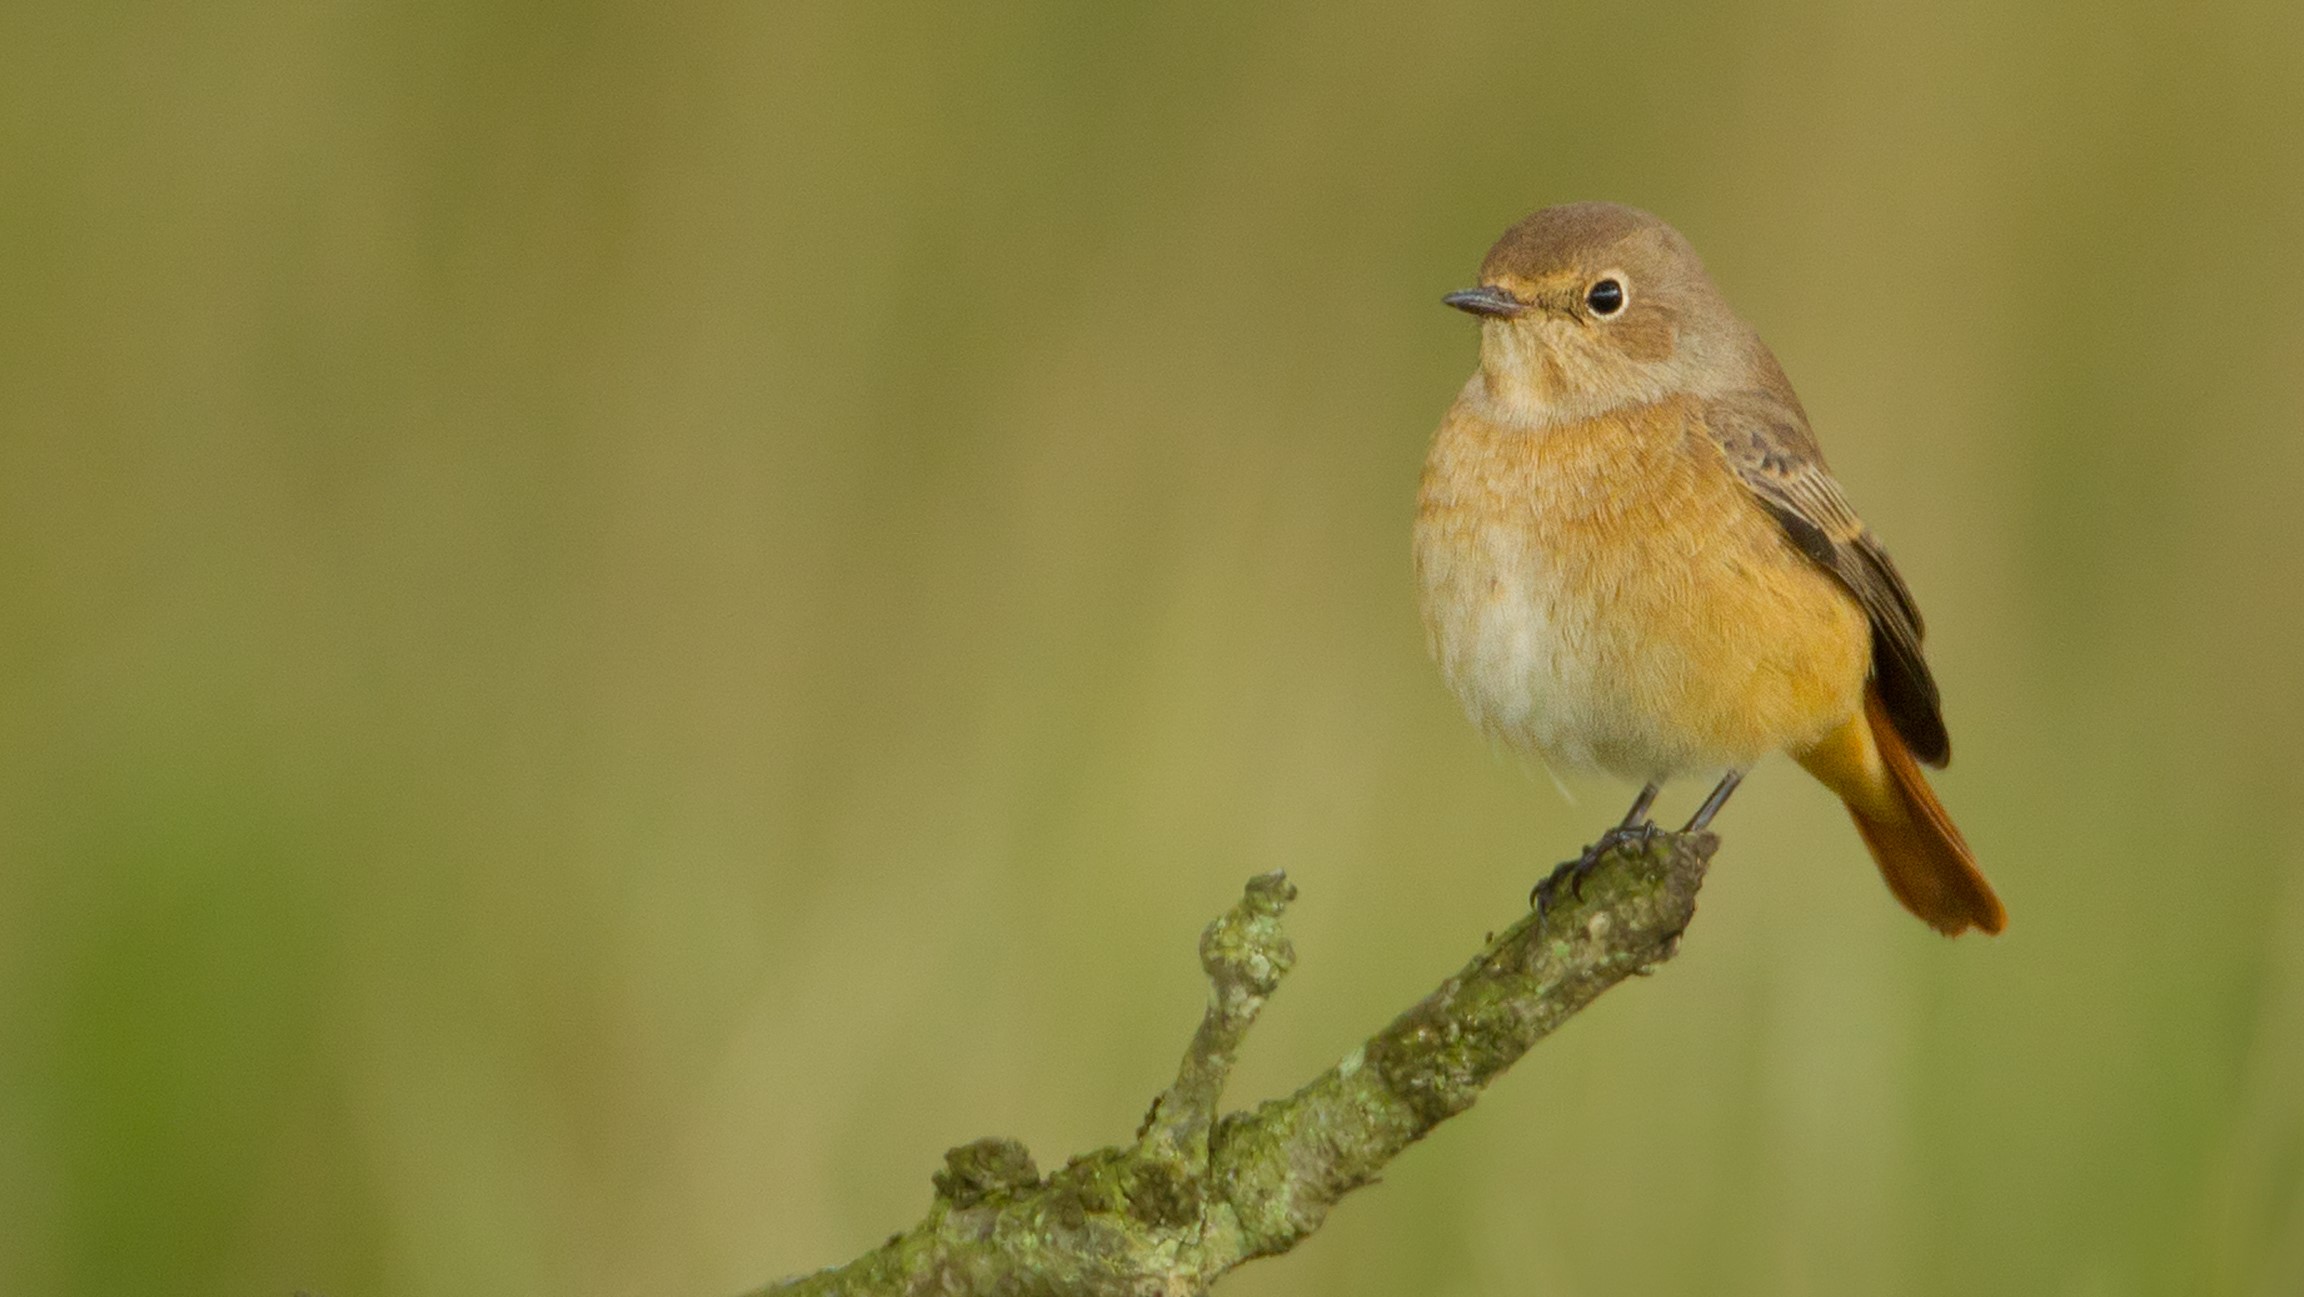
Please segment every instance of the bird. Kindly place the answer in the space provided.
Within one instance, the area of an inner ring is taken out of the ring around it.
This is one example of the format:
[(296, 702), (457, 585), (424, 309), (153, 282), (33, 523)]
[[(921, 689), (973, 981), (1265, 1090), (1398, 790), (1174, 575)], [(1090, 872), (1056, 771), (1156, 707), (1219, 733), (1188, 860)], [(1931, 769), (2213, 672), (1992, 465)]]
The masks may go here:
[(1554, 769), (1611, 774), (1640, 786), (1629, 814), (1584, 853), (1585, 870), (1611, 845), (1657, 833), (1649, 812), (1667, 780), (1716, 773), (1718, 780), (1682, 832), (1705, 831), (1755, 763), (1782, 750), (1841, 799), (1894, 899), (1943, 934), (2002, 931), (2007, 912), (1920, 768), (1946, 765), (1951, 752), (1937, 685), (1921, 649), (1925, 625), (1905, 580), (1828, 469), (1806, 414), (1774, 354), (1725, 299), (1687, 239), (1652, 213), (1614, 203), (1584, 202), (1542, 208), (1510, 227), (1484, 256), (1477, 283), (1442, 299), (1479, 320), (1479, 363), (1435, 432), (1422, 472), (1413, 527), (1414, 574), (1429, 650), (1474, 725), (1495, 740)]

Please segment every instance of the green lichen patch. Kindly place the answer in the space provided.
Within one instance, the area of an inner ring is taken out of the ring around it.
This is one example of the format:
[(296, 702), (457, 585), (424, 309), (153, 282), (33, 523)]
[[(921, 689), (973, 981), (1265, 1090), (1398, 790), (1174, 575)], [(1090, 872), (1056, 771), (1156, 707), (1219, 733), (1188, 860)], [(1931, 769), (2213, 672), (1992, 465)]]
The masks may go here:
[(971, 1207), (1001, 1195), (1012, 1195), (1038, 1186), (1040, 1177), (1029, 1151), (1018, 1140), (988, 1137), (946, 1151), (946, 1167), (931, 1176), (937, 1196), (957, 1208)]

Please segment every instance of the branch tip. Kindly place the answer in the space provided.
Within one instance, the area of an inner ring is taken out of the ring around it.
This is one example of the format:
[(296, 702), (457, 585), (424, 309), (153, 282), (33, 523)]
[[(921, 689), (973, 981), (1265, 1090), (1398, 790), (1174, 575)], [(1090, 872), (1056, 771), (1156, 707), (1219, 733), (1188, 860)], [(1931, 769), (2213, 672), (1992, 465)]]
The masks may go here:
[(1250, 1017), (1294, 964), (1294, 951), (1279, 922), (1298, 891), (1281, 870), (1250, 878), (1238, 903), (1207, 926), (1200, 941), (1201, 965), (1213, 984), (1217, 1006), (1250, 995), (1258, 1002), (1236, 1006)]
[(1211, 986), (1204, 1017), (1181, 1061), (1175, 1082), (1155, 1100), (1139, 1132), (1139, 1147), (1157, 1157), (1199, 1168), (1207, 1163), (1209, 1133), (1216, 1121), (1222, 1090), (1241, 1043), (1263, 1005), (1293, 965), (1296, 954), (1281, 925), (1282, 914), (1298, 893), (1281, 870), (1251, 877), (1237, 902), (1205, 928), (1199, 946), (1201, 964)]

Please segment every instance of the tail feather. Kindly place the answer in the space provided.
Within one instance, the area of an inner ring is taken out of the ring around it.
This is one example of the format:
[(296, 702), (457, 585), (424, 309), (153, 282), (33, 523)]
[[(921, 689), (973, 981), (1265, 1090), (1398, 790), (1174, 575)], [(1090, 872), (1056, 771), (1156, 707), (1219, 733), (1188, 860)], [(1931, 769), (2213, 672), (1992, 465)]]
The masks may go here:
[(1947, 935), (1956, 935), (1972, 926), (1993, 935), (2005, 928), (2007, 912), (1978, 868), (1972, 851), (1925, 780), (1914, 757), (1896, 729), (1879, 694), (1868, 685), (1863, 714), (1797, 757), (1803, 765), (1841, 796), (1891, 892), (1911, 912)]

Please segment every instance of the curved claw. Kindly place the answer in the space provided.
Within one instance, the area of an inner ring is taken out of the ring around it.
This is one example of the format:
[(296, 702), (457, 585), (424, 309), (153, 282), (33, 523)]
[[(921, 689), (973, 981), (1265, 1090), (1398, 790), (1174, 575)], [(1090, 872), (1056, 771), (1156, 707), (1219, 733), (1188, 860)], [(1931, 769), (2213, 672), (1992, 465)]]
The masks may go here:
[(1618, 848), (1628, 845), (1647, 846), (1661, 831), (1651, 820), (1634, 825), (1628, 824), (1611, 827), (1574, 859), (1560, 864), (1533, 888), (1530, 895), (1530, 905), (1542, 918), (1563, 881), (1567, 883), (1574, 898), (1581, 901), (1581, 884), (1597, 867), (1601, 859)]

